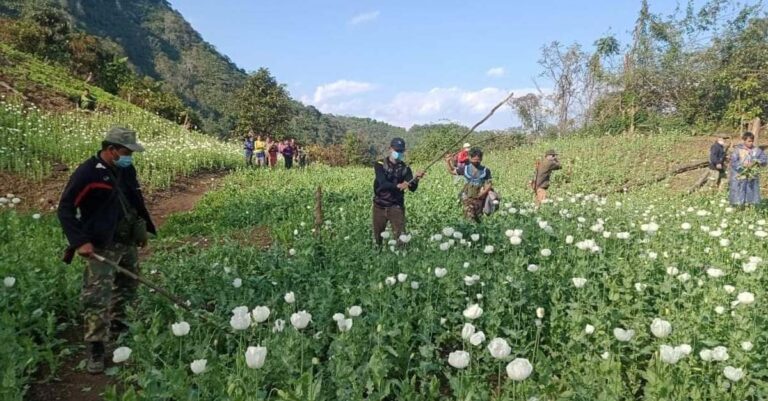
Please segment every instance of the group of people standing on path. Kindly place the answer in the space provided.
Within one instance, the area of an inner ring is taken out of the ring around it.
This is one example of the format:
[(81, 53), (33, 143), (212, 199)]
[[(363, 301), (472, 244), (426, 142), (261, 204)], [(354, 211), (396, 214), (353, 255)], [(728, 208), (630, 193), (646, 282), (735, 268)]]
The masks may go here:
[(723, 182), (727, 179), (729, 186), (729, 204), (736, 206), (758, 205), (761, 201), (758, 168), (768, 166), (768, 157), (762, 149), (755, 145), (755, 135), (750, 132), (745, 132), (741, 137), (742, 143), (736, 145), (731, 153), (730, 160), (726, 160), (727, 150), (726, 141), (731, 137), (726, 134), (719, 134), (710, 149), (709, 163), (711, 187), (720, 190)]
[(299, 167), (305, 167), (307, 163), (307, 158), (306, 151), (301, 147), (297, 145), (295, 139), (275, 140), (268, 136), (255, 135), (251, 130), (244, 141), (244, 149), (245, 163), (247, 167), (253, 167), (255, 158), (255, 167), (268, 167), (273, 168), (277, 167), (279, 155), (283, 159), (285, 168), (290, 170), (296, 161)]

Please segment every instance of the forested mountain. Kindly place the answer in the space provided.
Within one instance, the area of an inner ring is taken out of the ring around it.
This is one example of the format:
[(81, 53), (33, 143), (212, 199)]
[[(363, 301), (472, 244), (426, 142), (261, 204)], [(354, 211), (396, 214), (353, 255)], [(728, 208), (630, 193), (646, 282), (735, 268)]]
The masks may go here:
[[(249, 75), (209, 44), (166, 0), (5, 0), (0, 5), (0, 15), (16, 18), (45, 9), (54, 9), (65, 14), (73, 27), (117, 45), (137, 74), (153, 78), (169, 91), (175, 94), (201, 118), (203, 131), (222, 137), (243, 134), (234, 130), (239, 118), (232, 97), (247, 81)], [(280, 136), (291, 135), (303, 141), (323, 144), (340, 143), (349, 131), (374, 143), (383, 141), (378, 137), (404, 133), (403, 129), (372, 120), (342, 117), (323, 114), (313, 107), (291, 100), (291, 113), (286, 131), (275, 133)]]

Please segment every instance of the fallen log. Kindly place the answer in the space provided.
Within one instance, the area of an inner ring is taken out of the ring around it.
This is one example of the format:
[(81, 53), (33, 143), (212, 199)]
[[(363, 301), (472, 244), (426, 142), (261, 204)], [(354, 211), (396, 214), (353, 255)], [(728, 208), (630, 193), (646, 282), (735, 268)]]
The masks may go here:
[(708, 170), (700, 177), (688, 191), (687, 194), (692, 194), (702, 187), (708, 180), (710, 175), (710, 171)]

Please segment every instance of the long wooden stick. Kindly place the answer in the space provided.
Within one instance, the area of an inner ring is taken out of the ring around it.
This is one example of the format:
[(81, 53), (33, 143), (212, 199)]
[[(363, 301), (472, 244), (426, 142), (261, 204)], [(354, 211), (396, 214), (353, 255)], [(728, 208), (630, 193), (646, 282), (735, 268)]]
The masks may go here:
[(143, 277), (124, 268), (115, 262), (95, 253), (91, 256), (98, 261), (109, 265), (114, 268), (119, 272), (151, 288), (171, 301), (178, 306), (189, 312), (192, 312), (191, 308), (182, 300), (163, 288), (147, 280)]
[[(489, 119), (499, 108), (505, 104), (515, 95), (512, 91), (505, 99), (500, 102), (494, 107), (491, 110), (486, 116), (471, 127), (465, 134), (446, 150), (437, 158), (430, 163), (423, 171), (429, 170), (433, 165), (442, 160), (446, 155), (450, 154), (452, 149), (453, 149), (460, 144), (481, 125)], [(415, 178), (411, 180), (410, 179), (409, 184), (413, 183), (417, 179)]]

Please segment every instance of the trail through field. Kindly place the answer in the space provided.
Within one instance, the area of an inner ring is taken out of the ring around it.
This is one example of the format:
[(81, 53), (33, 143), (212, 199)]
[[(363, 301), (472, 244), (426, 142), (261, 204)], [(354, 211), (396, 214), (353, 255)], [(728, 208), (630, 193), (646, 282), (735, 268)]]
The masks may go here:
[[(83, 327), (79, 324), (69, 328), (59, 335), (64, 342), (62, 349), (69, 354), (56, 373), (57, 377), (44, 382), (49, 373), (47, 370), (39, 372), (37, 381), (32, 383), (26, 398), (30, 401), (91, 401), (102, 400), (104, 391), (109, 386), (118, 383), (108, 374), (92, 375), (86, 372), (84, 368), (88, 355), (82, 339)], [(148, 207), (157, 226), (162, 226), (171, 214), (192, 210), (200, 199), (220, 181), (227, 173), (226, 171), (204, 173), (179, 179), (169, 188), (150, 194), (147, 199)], [(59, 173), (42, 183), (32, 183), (2, 172), (3, 189), (9, 183), (25, 182), (28, 186), (14, 186), (23, 190), (19, 196), (35, 196), (28, 199), (39, 199), (41, 203), (52, 206), (66, 183), (67, 173)], [(111, 356), (114, 349), (114, 341), (107, 347), (107, 368), (111, 367)], [(149, 254), (149, 250), (142, 250), (141, 255), (143, 259)]]

